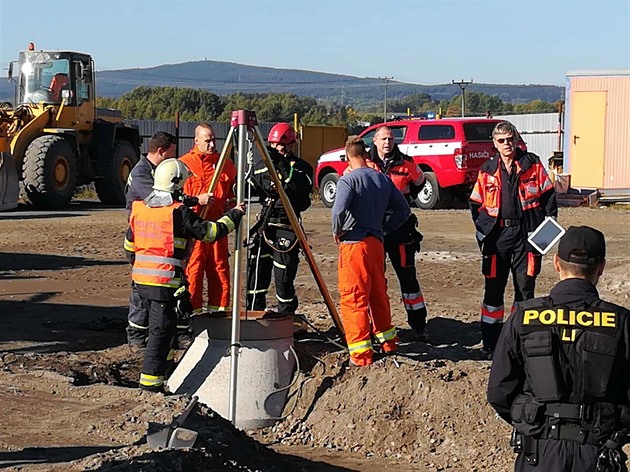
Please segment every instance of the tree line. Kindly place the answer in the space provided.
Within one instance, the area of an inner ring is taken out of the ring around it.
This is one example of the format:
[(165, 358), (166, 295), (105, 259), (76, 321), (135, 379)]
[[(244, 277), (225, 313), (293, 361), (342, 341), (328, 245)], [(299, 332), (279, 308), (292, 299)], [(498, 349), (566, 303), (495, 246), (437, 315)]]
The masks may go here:
[[(172, 120), (178, 111), (182, 121), (208, 121), (229, 122), (233, 110), (246, 109), (255, 111), (260, 122), (293, 121), (294, 113), (298, 114), (300, 122), (305, 125), (327, 125), (352, 127), (366, 123), (374, 124), (383, 120), (383, 109), (377, 107), (360, 109), (330, 101), (322, 101), (312, 97), (304, 97), (288, 93), (237, 93), (221, 96), (205, 90), (174, 87), (156, 87), (140, 86), (119, 98), (97, 97), (97, 106), (119, 109), (127, 119), (148, 120)], [(514, 104), (503, 102), (499, 97), (471, 91), (465, 94), (465, 112), (467, 116), (476, 116), (557, 112), (562, 102), (550, 103), (539, 100), (534, 100), (528, 103)], [(388, 113), (405, 114), (425, 114), (429, 112), (440, 114), (444, 117), (461, 115), (461, 95), (448, 100), (435, 101), (427, 93), (418, 93), (388, 102)]]
[[(495, 115), (545, 113), (557, 112), (562, 105), (562, 101), (551, 103), (538, 99), (527, 103), (515, 104), (503, 101), (498, 97), (472, 91), (465, 94), (465, 112), (467, 116), (483, 116), (487, 114)], [(403, 113), (410, 109), (413, 113), (424, 113), (431, 112), (438, 113), (444, 116), (461, 116), (461, 96), (456, 96), (449, 100), (434, 101), (427, 93), (417, 93), (391, 102), (391, 107), (387, 106), (392, 112)]]

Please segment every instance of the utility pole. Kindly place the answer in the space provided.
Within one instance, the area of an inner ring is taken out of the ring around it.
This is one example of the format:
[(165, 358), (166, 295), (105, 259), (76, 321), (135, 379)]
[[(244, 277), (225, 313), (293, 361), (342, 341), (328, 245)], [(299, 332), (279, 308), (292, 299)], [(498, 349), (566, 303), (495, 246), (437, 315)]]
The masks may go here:
[(465, 115), (465, 109), (464, 111), (465, 103), (465, 90), (466, 86), (473, 83), (473, 82), (472, 78), (470, 81), (463, 81), (465, 80), (458, 81), (452, 80), (452, 84), (455, 84), (459, 86), (461, 90), (462, 94), (462, 98), (461, 115), (463, 118)]
[(386, 77), (379, 77), (379, 79), (384, 81), (384, 109), (383, 122), (387, 121), (387, 83), (394, 77), (390, 77), (384, 76)]

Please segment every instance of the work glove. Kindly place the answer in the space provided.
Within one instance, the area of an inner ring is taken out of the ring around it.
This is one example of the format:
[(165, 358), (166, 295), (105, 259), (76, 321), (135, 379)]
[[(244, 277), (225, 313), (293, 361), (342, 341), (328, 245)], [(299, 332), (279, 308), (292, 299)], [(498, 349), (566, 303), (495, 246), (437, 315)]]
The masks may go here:
[(483, 250), (485, 235), (479, 231), (476, 231), (475, 237), (481, 253), (483, 254)]
[(291, 169), (290, 163), (285, 159), (281, 159), (274, 163), (274, 166), (282, 183), (286, 182), (285, 181), (288, 177), (290, 173)]
[(625, 465), (627, 457), (622, 448), (628, 441), (628, 436), (626, 432), (617, 431), (613, 434), (604, 444), (600, 449), (600, 453), (597, 460), (595, 472), (620, 472), (625, 469)]
[(597, 460), (595, 472), (620, 472), (625, 469), (623, 467), (625, 463), (625, 454), (620, 450), (611, 449), (604, 447)]
[(419, 253), (421, 249), (421, 243), (423, 239), (423, 235), (418, 230), (418, 221), (416, 216), (412, 213), (407, 223), (409, 232), (409, 235), (414, 246), (415, 253)]
[(192, 304), (190, 297), (190, 293), (184, 288), (184, 290), (176, 292), (176, 305), (175, 309), (178, 319), (185, 320), (191, 317), (194, 310)]
[(421, 243), (423, 239), (423, 235), (418, 230), (414, 228), (413, 233), (413, 240), (415, 252), (418, 253), (421, 251)]

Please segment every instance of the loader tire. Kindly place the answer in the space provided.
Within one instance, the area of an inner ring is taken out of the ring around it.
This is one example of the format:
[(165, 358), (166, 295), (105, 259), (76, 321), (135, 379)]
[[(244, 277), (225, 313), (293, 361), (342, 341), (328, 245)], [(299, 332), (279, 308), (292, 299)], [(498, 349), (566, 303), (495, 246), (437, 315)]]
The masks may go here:
[(129, 174), (138, 161), (138, 152), (128, 140), (117, 139), (114, 144), (112, 156), (101, 164), (102, 173), (102, 177), (95, 181), (95, 186), (98, 197), (102, 203), (110, 205), (125, 205), (125, 187)]
[(37, 206), (47, 209), (55, 209), (67, 206), (73, 196), (77, 180), (78, 163), (74, 148), (69, 141), (62, 136), (56, 135), (45, 135), (34, 139), (27, 148), (24, 158), (23, 165), (24, 188), (29, 201)]

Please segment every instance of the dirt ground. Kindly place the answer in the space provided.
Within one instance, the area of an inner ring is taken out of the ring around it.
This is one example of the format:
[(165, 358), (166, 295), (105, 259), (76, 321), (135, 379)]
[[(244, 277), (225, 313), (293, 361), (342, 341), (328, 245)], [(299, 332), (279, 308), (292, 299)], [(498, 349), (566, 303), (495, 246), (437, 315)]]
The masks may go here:
[[(188, 450), (151, 450), (145, 443), (148, 422), (167, 423), (187, 406), (187, 396), (151, 394), (136, 389), (141, 357), (126, 346), (125, 332), (130, 272), (121, 249), (126, 221), (123, 210), (107, 209), (89, 202), (75, 202), (67, 211), (42, 213), (23, 208), (0, 216), (0, 466), (13, 470), (190, 471), (194, 470), (285, 471), (442, 471), (511, 471), (514, 456), (508, 446), (509, 428), (493, 414), (484, 397), (490, 362), (481, 358), (478, 307), (482, 293), (480, 259), (469, 214), (466, 210), (417, 211), (424, 237), (422, 252), (417, 255), (421, 284), (430, 309), (429, 331), (432, 343), (411, 342), (397, 282), (388, 269), (393, 316), (403, 342), (399, 355), (381, 359), (369, 368), (348, 369), (346, 354), (326, 339), (336, 337), (327, 310), (305, 262), (301, 264), (297, 285), (301, 311), (316, 328), (295, 339), (302, 371), (290, 395), (285, 412), (288, 418), (267, 429), (242, 432), (201, 404), (194, 410), (186, 426), (200, 432), (196, 447)], [(603, 230), (608, 240), (608, 266), (599, 288), (604, 298), (627, 306), (630, 293), (630, 211), (616, 208), (561, 208), (559, 220), (563, 225), (588, 224)], [(317, 203), (304, 216), (304, 225), (322, 274), (336, 303), (336, 249), (330, 237), (330, 211)], [(549, 257), (545, 259), (537, 293), (546, 293), (556, 280)]]

